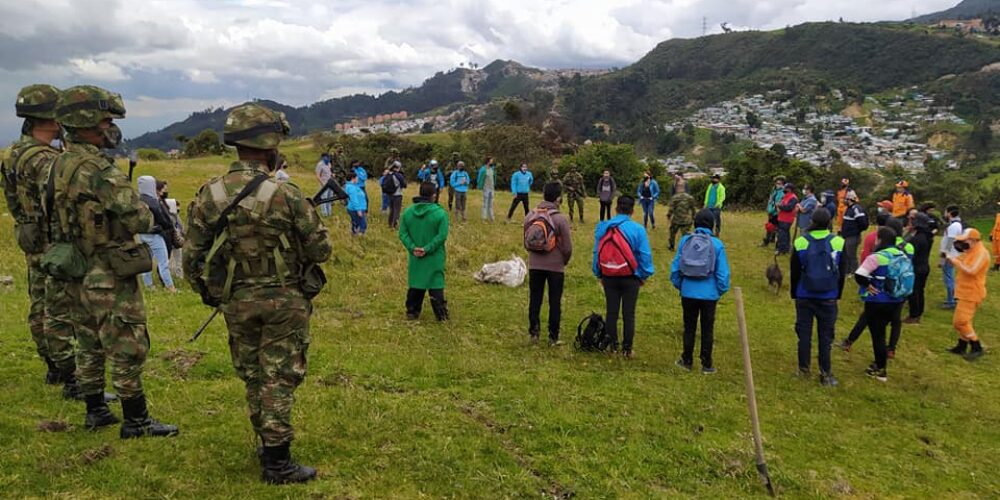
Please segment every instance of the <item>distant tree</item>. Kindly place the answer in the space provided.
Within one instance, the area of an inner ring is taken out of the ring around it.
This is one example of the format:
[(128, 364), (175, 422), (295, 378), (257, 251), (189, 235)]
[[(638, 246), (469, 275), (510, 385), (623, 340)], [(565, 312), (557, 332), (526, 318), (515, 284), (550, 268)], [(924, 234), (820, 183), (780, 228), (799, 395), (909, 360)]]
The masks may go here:
[(176, 135), (172, 138), (182, 146), (188, 142), (189, 138), (186, 136), (182, 134), (178, 134)]
[[(626, 193), (633, 192), (644, 170), (651, 168), (638, 159), (633, 146), (629, 144), (594, 143), (579, 148), (575, 154), (564, 156), (560, 161), (561, 171), (572, 165), (576, 165), (584, 177), (587, 186), (594, 186), (604, 170), (610, 170), (615, 179), (621, 192)], [(659, 174), (654, 166), (654, 175)]]
[(993, 140), (991, 125), (988, 120), (980, 120), (975, 126), (967, 141), (967, 149), (971, 152), (978, 154), (988, 154)]
[(224, 151), (218, 133), (213, 129), (205, 129), (196, 136), (190, 139), (185, 142), (183, 154), (187, 157), (196, 157), (210, 155), (220, 155)]
[(807, 112), (805, 108), (798, 108), (797, 112), (796, 113), (796, 122), (799, 124), (803, 124), (806, 122)]
[(681, 149), (682, 143), (676, 131), (671, 131), (666, 133), (660, 134), (656, 146), (657, 153), (661, 155), (670, 155)]
[(434, 129), (434, 125), (433, 122), (427, 121), (421, 127), (421, 133), (424, 134), (428, 134), (432, 133)]
[(769, 149), (779, 157), (784, 158), (787, 154), (787, 148), (784, 144), (780, 143), (776, 143)]
[(820, 125), (816, 125), (811, 131), (811, 136), (812, 140), (818, 144), (822, 143), (824, 135), (822, 127)]
[(507, 122), (515, 124), (522, 122), (524, 113), (520, 105), (512, 101), (508, 101), (503, 104), (503, 111), (505, 119)]
[(746, 114), (746, 121), (749, 127), (753, 129), (759, 129), (762, 123), (759, 117), (752, 111), (748, 111)]
[(842, 155), (838, 150), (832, 149), (828, 152), (828, 157), (832, 160), (836, 162), (842, 160)]
[(169, 157), (162, 151), (158, 149), (148, 148), (139, 148), (137, 151), (137, 156), (140, 160), (147, 161), (160, 161), (165, 160)]

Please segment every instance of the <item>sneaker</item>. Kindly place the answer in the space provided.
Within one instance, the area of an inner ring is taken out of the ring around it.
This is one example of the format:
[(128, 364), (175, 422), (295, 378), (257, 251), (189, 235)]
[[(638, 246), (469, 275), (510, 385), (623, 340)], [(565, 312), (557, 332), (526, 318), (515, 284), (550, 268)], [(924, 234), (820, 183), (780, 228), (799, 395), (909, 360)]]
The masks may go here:
[(717, 369), (713, 367), (705, 367), (703, 366), (701, 372), (702, 370), (702, 374), (708, 375), (717, 373)]
[(622, 353), (624, 359), (631, 360), (635, 358), (634, 352), (632, 350), (628, 350), (623, 352), (623, 355)]
[(826, 372), (821, 372), (819, 379), (821, 385), (824, 386), (834, 387), (839, 385), (838, 380), (834, 377), (832, 373)]
[(887, 380), (887, 374), (885, 369), (878, 369), (874, 364), (865, 369), (865, 374), (870, 377), (874, 377), (877, 381), (886, 382)]
[(692, 364), (690, 363), (685, 363), (683, 359), (678, 359), (675, 363), (676, 366), (687, 371), (692, 371)]
[(565, 344), (561, 341), (557, 339), (549, 339), (548, 344), (549, 347), (556, 347), (564, 345)]
[(834, 344), (844, 352), (849, 352), (851, 351), (852, 343), (849, 341), (845, 339), (844, 341)]

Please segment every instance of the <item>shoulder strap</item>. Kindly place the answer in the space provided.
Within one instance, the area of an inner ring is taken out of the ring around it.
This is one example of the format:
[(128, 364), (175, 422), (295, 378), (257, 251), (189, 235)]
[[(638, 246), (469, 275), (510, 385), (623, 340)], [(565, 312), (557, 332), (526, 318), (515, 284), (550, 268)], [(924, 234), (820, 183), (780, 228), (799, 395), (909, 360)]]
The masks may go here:
[(264, 182), (270, 177), (266, 174), (260, 174), (251, 180), (223, 210), (220, 214), (218, 219), (213, 227), (214, 234), (217, 235), (221, 234), (228, 224), (228, 218), (239, 204), (252, 193)]

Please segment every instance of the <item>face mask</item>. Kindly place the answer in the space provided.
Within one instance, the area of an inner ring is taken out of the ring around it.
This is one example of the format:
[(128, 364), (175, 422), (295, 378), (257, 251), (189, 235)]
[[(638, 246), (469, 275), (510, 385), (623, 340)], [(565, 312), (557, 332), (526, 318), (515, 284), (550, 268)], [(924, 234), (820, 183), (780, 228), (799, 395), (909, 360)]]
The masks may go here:
[(123, 137), (122, 131), (117, 125), (112, 123), (109, 128), (101, 130), (104, 141), (103, 147), (107, 149), (112, 149), (116, 148), (121, 144)]
[(963, 253), (969, 250), (971, 245), (967, 242), (963, 241), (959, 241), (954, 243), (954, 247), (959, 253)]
[(169, 195), (168, 191), (165, 191), (161, 194), (161, 198), (166, 199), (170, 198), (169, 197)]

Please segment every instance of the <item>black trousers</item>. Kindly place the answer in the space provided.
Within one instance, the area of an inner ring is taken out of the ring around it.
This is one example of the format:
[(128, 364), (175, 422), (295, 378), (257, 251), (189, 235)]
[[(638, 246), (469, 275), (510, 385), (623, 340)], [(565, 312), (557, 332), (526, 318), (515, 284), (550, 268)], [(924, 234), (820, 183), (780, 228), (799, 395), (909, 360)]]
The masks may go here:
[(817, 326), (818, 342), (818, 359), (820, 370), (827, 373), (831, 372), (831, 345), (834, 338), (838, 309), (837, 300), (797, 299), (796, 304), (796, 322), (795, 327), (798, 338), (798, 361), (800, 369), (808, 369), (810, 365), (812, 334), (814, 319)]
[(699, 317), (701, 321), (701, 339), (700, 360), (703, 367), (708, 368), (713, 366), (712, 357), (714, 338), (714, 324), (717, 305), (717, 301), (682, 298), (683, 319), (684, 323), (682, 361), (689, 366), (693, 363), (693, 353), (696, 337), (696, 333)]
[(894, 317), (899, 317), (900, 304), (892, 303), (874, 303), (870, 302), (865, 304), (865, 310), (868, 321), (868, 328), (871, 335), (875, 364), (877, 368), (882, 369), (886, 368), (887, 360), (886, 331), (888, 326), (892, 323)]
[(929, 275), (929, 271), (928, 273), (916, 273), (915, 276), (914, 289), (912, 294), (909, 298), (909, 317), (917, 319), (921, 318), (925, 310), (925, 290)]
[(407, 293), (406, 304), (407, 315), (415, 317), (419, 317), (421, 313), (424, 300), (425, 292), (429, 292), (432, 309), (436, 317), (439, 321), (448, 320), (447, 302), (445, 298), (443, 289), (433, 289), (429, 290), (409, 288)]
[(561, 317), (561, 300), (563, 293), (565, 273), (540, 270), (529, 270), (529, 331), (531, 335), (536, 336), (540, 334), (540, 313), (547, 283), (549, 294), (549, 302), (548, 332), (550, 340), (558, 340), (560, 331)]
[(603, 284), (606, 300), (606, 323), (605, 327), (606, 333), (612, 340), (616, 350), (618, 346), (618, 325), (619, 313), (622, 317), (623, 329), (621, 348), (624, 352), (631, 351), (635, 332), (635, 316), (637, 300), (641, 283), (639, 279), (633, 276), (631, 277), (609, 277), (603, 278)]
[(399, 222), (402, 209), (403, 196), (390, 196), (389, 213), (388, 221), (390, 228), (395, 229), (399, 227)]
[(604, 201), (600, 201), (600, 221), (604, 221), (604, 220), (612, 218), (612, 214), (611, 207), (612, 203), (610, 200), (606, 202)]
[(507, 217), (509, 219), (511, 218), (518, 204), (523, 204), (524, 215), (527, 216), (529, 209), (529, 196), (526, 192), (522, 194), (516, 194), (509, 209)]
[[(895, 351), (901, 336), (902, 324), (902, 317), (901, 319), (903, 304), (901, 303), (890, 304), (895, 307), (896, 311), (890, 318), (891, 332), (889, 339), (888, 349)], [(870, 326), (871, 320), (868, 315), (867, 306), (857, 320), (848, 337), (847, 341), (852, 344), (856, 342), (864, 332), (865, 328)]]

